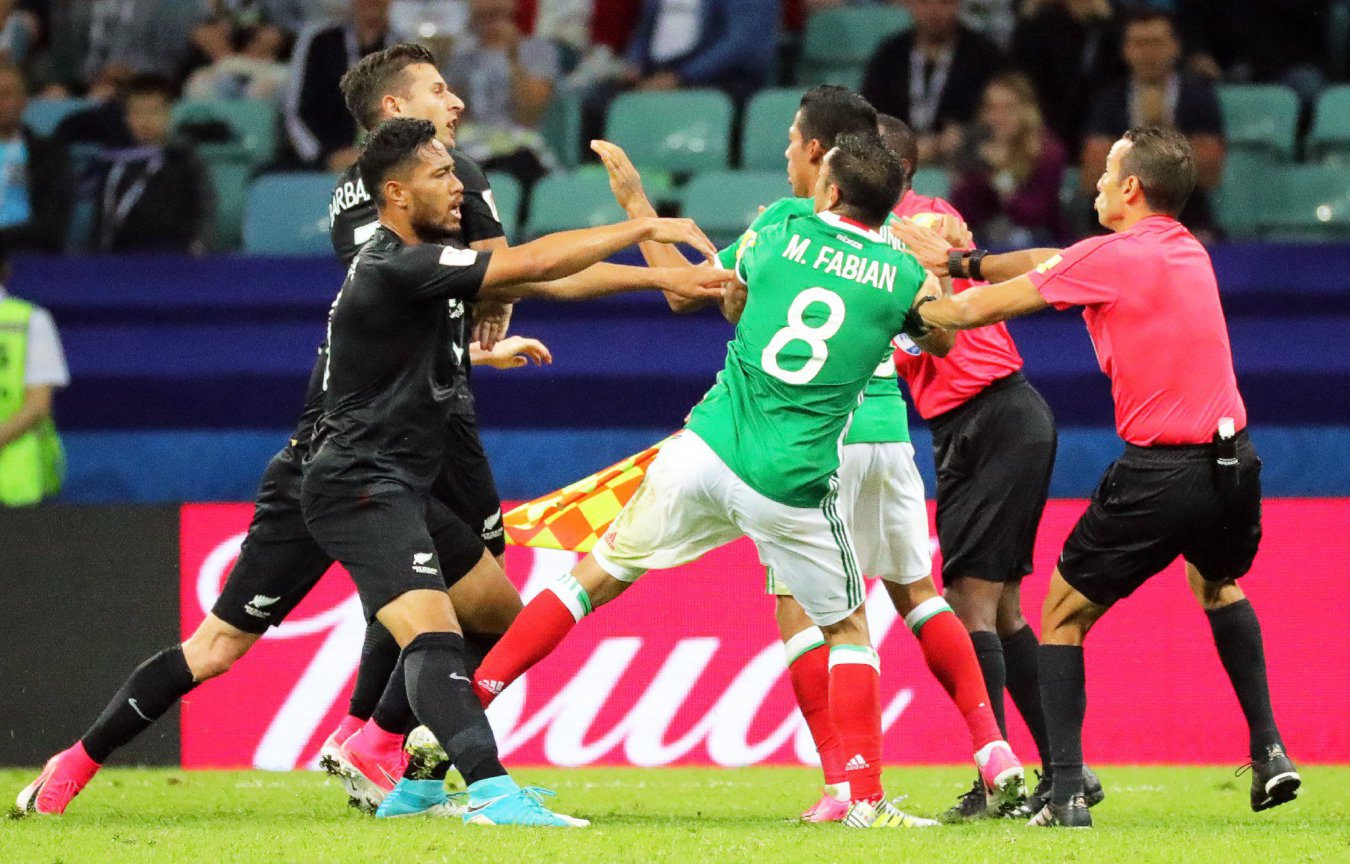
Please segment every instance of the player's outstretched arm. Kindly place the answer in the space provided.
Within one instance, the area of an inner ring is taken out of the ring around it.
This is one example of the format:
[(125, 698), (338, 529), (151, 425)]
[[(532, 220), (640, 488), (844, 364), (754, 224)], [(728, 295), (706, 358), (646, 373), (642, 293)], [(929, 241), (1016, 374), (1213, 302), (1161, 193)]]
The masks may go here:
[(1029, 277), (1019, 276), (1011, 280), (989, 285), (973, 287), (955, 295), (931, 301), (921, 301), (917, 308), (919, 316), (927, 327), (951, 330), (971, 329), (995, 323), (1043, 309), (1049, 306)]
[(578, 301), (642, 290), (657, 290), (694, 301), (715, 302), (720, 298), (727, 283), (735, 279), (733, 272), (710, 267), (683, 267), (677, 268), (637, 267), (599, 263), (573, 276), (546, 282), (525, 283), (513, 289), (518, 297), (539, 297), (562, 301)]
[[(908, 218), (902, 218), (891, 227), (892, 233), (904, 243), (926, 269), (941, 277), (950, 276), (949, 253), (955, 248), (964, 248), (955, 245), (932, 228), (918, 224)], [(984, 255), (980, 264), (980, 276), (984, 281), (997, 282), (1010, 280), (1032, 270), (1061, 251), (1053, 248), (1037, 248), (1004, 253)]]
[[(937, 357), (945, 357), (955, 344), (956, 332), (937, 326), (925, 325), (929, 328), (927, 334), (913, 336), (915, 344), (923, 351)], [(931, 273), (928, 273), (924, 284), (915, 299), (913, 308), (917, 310), (920, 306), (936, 301), (928, 301), (924, 299), (930, 297), (939, 299), (952, 296), (949, 279), (940, 280)]]
[(486, 349), (478, 342), (470, 343), (470, 358), (472, 365), (485, 365), (501, 369), (519, 368), (532, 362), (536, 365), (549, 365), (552, 361), (552, 355), (546, 345), (538, 340), (517, 336), (513, 336), (497, 340), (491, 349)]

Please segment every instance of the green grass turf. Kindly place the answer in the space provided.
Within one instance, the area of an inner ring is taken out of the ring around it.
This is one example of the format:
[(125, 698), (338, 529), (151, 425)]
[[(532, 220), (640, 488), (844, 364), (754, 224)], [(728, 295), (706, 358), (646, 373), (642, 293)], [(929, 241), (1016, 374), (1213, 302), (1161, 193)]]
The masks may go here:
[[(811, 802), (817, 775), (808, 769), (521, 769), (517, 778), (556, 789), (558, 808), (594, 820), (589, 830), (472, 828), (453, 820), (410, 819), (378, 821), (346, 808), (341, 788), (318, 773), (214, 772), (120, 769), (105, 770), (61, 818), (0, 819), (0, 861), (5, 864), (125, 862), (398, 862), (587, 862), (717, 862), (770, 861), (776, 864), (876, 862), (1187, 862), (1350, 862), (1350, 767), (1305, 768), (1303, 798), (1261, 815), (1248, 810), (1246, 777), (1236, 778), (1226, 768), (1098, 767), (1108, 799), (1093, 811), (1098, 827), (1092, 832), (1033, 829), (1006, 820), (920, 830), (852, 832), (833, 825), (807, 826), (784, 822)], [(887, 791), (908, 793), (905, 809), (931, 815), (946, 807), (972, 776), (967, 768), (893, 768), (887, 774)], [(12, 796), (33, 776), (30, 772), (0, 771), (0, 789)]]

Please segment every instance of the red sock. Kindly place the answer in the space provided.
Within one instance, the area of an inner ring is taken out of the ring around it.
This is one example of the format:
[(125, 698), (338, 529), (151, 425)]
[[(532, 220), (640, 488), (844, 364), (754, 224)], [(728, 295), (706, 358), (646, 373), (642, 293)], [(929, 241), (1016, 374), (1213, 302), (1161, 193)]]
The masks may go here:
[[(813, 627), (799, 633), (785, 644), (789, 653), (789, 674), (794, 693), (818, 752), (826, 786), (845, 782), (845, 757), (842, 744), (830, 717), (829, 686), (829, 651), (819, 630)], [(790, 655), (801, 651), (795, 658)]]
[(881, 781), (881, 749), (882, 741), (879, 681), (879, 659), (870, 647), (838, 644), (829, 651), (829, 703), (831, 716), (847, 758), (845, 770), (852, 801), (879, 802), (883, 796)]
[(1003, 738), (990, 704), (979, 663), (967, 631), (942, 598), (934, 598), (921, 604), (906, 617), (906, 623), (916, 635), (929, 668), (948, 693), (967, 723), (975, 750)]
[(584, 591), (569, 575), (570, 588), (550, 586), (528, 603), (502, 637), (486, 656), (474, 674), (474, 688), (485, 709), (508, 686), (556, 647), (591, 607)]

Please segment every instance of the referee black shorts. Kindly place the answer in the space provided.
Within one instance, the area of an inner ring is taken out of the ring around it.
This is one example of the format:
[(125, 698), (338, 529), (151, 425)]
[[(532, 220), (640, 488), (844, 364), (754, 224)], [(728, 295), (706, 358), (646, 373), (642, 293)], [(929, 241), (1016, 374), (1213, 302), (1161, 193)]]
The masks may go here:
[(477, 535), (442, 503), (397, 484), (387, 484), (355, 494), (331, 494), (305, 489), (301, 500), (306, 526), (320, 546), (347, 569), (356, 587), (368, 620), (391, 601), (412, 590), (444, 590), (462, 578), (482, 557), (484, 548)]
[(1243, 576), (1250, 568), (1262, 537), (1260, 461), (1245, 431), (1237, 438), (1238, 465), (1236, 482), (1228, 489), (1220, 487), (1212, 445), (1131, 447), (1106, 470), (1086, 510), (1066, 541), (1058, 568), (1068, 583), (1094, 603), (1107, 607), (1126, 597), (1181, 555), (1209, 581), (1225, 581)]
[(334, 561), (310, 535), (301, 512), (300, 493), (302, 474), (299, 455), (288, 449), (275, 455), (264, 471), (255, 501), (255, 510), (239, 555), (212, 610), (212, 614), (229, 624), (249, 633), (261, 634), (270, 626), (276, 626), (302, 601)]
[(1034, 542), (1047, 499), (1058, 437), (1050, 407), (1019, 371), (994, 383), (962, 405), (930, 420), (936, 467), (936, 527), (943, 560), (942, 577), (945, 586), (966, 577), (995, 582), (1017, 581), (1032, 572)]
[(505, 539), (502, 521), (501, 501), (489, 463), (480, 438), (476, 417), (470, 413), (450, 415), (442, 471), (432, 488), (432, 497), (442, 502), (466, 524), (476, 531), (482, 543), (495, 558), (505, 552)]

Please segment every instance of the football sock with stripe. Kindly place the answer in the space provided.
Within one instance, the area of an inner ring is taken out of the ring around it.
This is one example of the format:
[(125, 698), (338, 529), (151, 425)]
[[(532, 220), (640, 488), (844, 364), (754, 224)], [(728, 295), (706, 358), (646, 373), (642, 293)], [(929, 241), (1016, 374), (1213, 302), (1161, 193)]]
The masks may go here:
[(508, 686), (536, 663), (555, 649), (573, 628), (591, 609), (589, 597), (571, 573), (561, 575), (527, 604), (506, 632), (483, 660), (474, 676), (474, 686), (482, 704), (485, 708)]
[(879, 682), (879, 657), (871, 647), (856, 645), (835, 645), (829, 649), (829, 703), (831, 717), (846, 756), (845, 775), (850, 787), (850, 800), (877, 803), (884, 796), (881, 781), (881, 751), (882, 739)]
[(161, 717), (196, 685), (181, 645), (173, 645), (140, 664), (131, 674), (81, 740), (88, 755), (94, 762), (101, 764), (114, 752), (131, 741)]
[(846, 782), (844, 765), (846, 760), (841, 742), (830, 717), (829, 686), (829, 651), (822, 632), (817, 627), (809, 627), (785, 641), (789, 675), (793, 691), (818, 752), (826, 785), (836, 785)]
[(969, 635), (946, 601), (938, 596), (918, 604), (905, 618), (905, 622), (918, 639), (927, 665), (952, 699), (965, 720), (971, 735), (973, 747), (977, 750), (1004, 737), (986, 692), (984, 679)]
[(1082, 730), (1086, 708), (1084, 658), (1082, 646), (1058, 645), (1042, 645), (1039, 652), (1040, 680), (1044, 712), (1049, 732), (1050, 760), (1053, 768), (1052, 801), (1058, 805), (1067, 805), (1073, 796), (1083, 791), (1083, 769)]
[(1244, 599), (1236, 603), (1206, 611), (1221, 662), (1231, 682), (1249, 727), (1249, 744), (1252, 759), (1263, 758), (1269, 745), (1282, 743), (1271, 706), (1261, 628), (1250, 600)]
[(1030, 732), (1037, 748), (1043, 772), (1050, 775), (1049, 741), (1041, 698), (1039, 679), (1039, 643), (1030, 626), (1025, 626), (1001, 640), (1007, 690)]
[(507, 774), (499, 759), (495, 738), (464, 667), (464, 640), (459, 634), (450, 632), (431, 632), (418, 635), (404, 649), (403, 656), (409, 701), (419, 720), (431, 730), (468, 784)]

